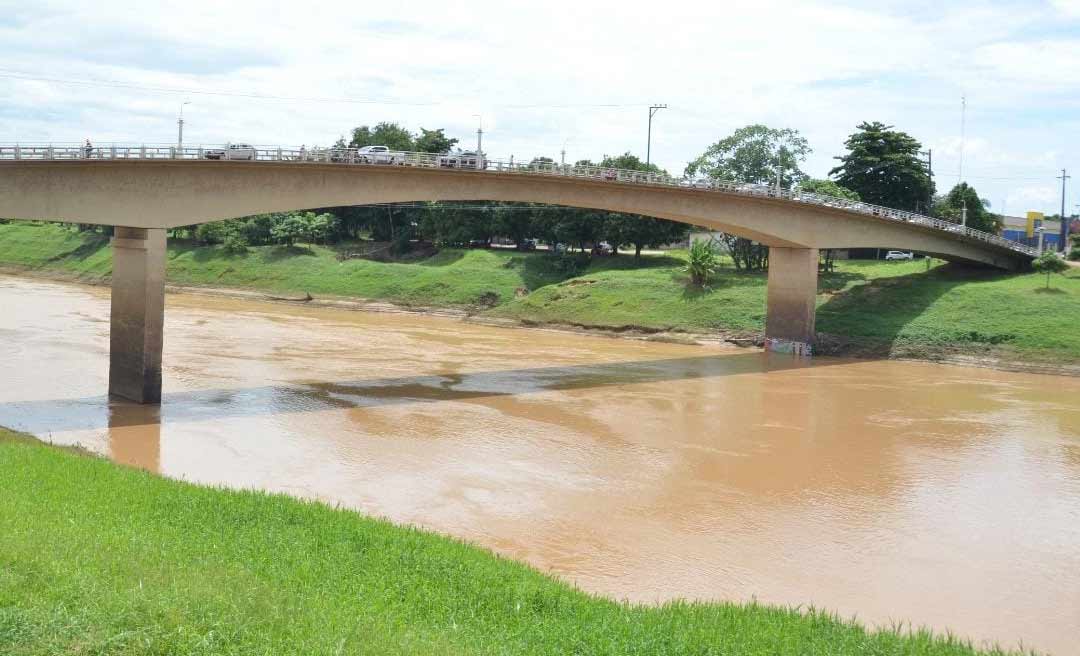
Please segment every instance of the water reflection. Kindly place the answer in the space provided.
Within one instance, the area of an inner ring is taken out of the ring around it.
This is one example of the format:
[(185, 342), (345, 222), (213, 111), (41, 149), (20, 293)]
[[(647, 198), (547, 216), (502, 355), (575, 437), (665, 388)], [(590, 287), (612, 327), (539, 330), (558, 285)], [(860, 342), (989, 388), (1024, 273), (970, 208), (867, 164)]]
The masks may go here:
[(159, 406), (145, 406), (112, 399), (108, 406), (108, 426), (109, 456), (114, 461), (156, 473), (160, 471), (161, 433), (161, 415)]
[(170, 295), (166, 320), (165, 401), (159, 410), (104, 398), (107, 298), (96, 290), (0, 278), (0, 304), (18, 302), (19, 312), (0, 312), (8, 370), (0, 400), (0, 422), (64, 443), (78, 443), (126, 463), (194, 481), (264, 489), (321, 499), (466, 538), (604, 594), (643, 602), (682, 597), (819, 605), (880, 624), (899, 620), (949, 629), (976, 638), (1069, 651), (1080, 627), (1080, 384), (1077, 380), (900, 362), (801, 361), (749, 352), (482, 327), (442, 319), (362, 314)]
[[(102, 395), (73, 399), (49, 399), (0, 403), (0, 425), (15, 426), (27, 432), (86, 430), (106, 426), (113, 427), (137, 426), (151, 423), (196, 421), (272, 413), (312, 412), (393, 404), (478, 400), (496, 396), (529, 394), (546, 390), (569, 391), (620, 385), (674, 381), (806, 368), (812, 364), (784, 355), (753, 352), (624, 362), (526, 368), (339, 382), (307, 382), (273, 386), (165, 392), (161, 406), (142, 406)], [(835, 359), (818, 359), (813, 366), (826, 366), (844, 361)]]

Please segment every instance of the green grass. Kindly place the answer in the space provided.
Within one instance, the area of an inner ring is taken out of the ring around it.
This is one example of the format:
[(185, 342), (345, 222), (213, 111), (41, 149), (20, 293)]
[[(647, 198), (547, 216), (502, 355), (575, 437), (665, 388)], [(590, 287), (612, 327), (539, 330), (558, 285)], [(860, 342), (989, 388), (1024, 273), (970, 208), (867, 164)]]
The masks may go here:
[(318, 504), (255, 492), (228, 491), (168, 480), (91, 457), (44, 445), (0, 429), (0, 653), (10, 656), (37, 654), (658, 654), (822, 655), (851, 654), (977, 654), (960, 640), (922, 632), (870, 631), (819, 612), (722, 603), (674, 603), (659, 607), (638, 607), (593, 597), (528, 568), (457, 541)]
[[(168, 283), (253, 289), (275, 292), (309, 292), (315, 295), (347, 296), (391, 301), (409, 305), (468, 306), (508, 301), (519, 287), (537, 287), (562, 278), (546, 260), (509, 251), (450, 250), (416, 263), (386, 263), (361, 259), (337, 260), (338, 251), (351, 249), (347, 246), (336, 248), (314, 245), (257, 247), (242, 255), (230, 255), (219, 247), (197, 247), (187, 244), (170, 244), (167, 268)], [(0, 265), (12, 265), (31, 269), (63, 272), (90, 281), (100, 281), (111, 274), (111, 250), (108, 239), (94, 233), (80, 233), (57, 225), (21, 223), (0, 224)]]
[[(866, 283), (851, 285), (846, 291), (818, 303), (818, 331), (906, 348), (945, 346), (963, 349), (996, 349), (1038, 359), (1080, 362), (1080, 291), (1080, 268), (1051, 278), (1051, 289), (1045, 289), (1046, 277), (1040, 273), (1010, 274), (993, 270), (967, 269), (951, 265), (937, 267), (927, 272), (917, 262), (910, 273), (894, 277), (872, 279), (868, 274)], [(845, 265), (844, 272), (853, 273), (890, 265), (852, 262)]]
[(688, 287), (684, 252), (674, 252), (664, 256), (650, 256), (637, 263), (630, 255), (596, 260), (583, 275), (544, 287), (525, 297), (514, 300), (492, 310), (491, 315), (528, 321), (560, 323), (617, 329), (637, 327), (654, 330), (672, 330), (702, 332), (716, 330), (758, 332), (764, 325), (766, 280), (765, 274), (736, 274), (730, 268), (705, 291)]
[[(357, 259), (338, 261), (337, 253), (350, 247), (258, 247), (243, 255), (229, 255), (220, 248), (173, 244), (169, 250), (168, 280), (173, 283), (386, 300), (407, 305), (475, 308), (490, 316), (539, 323), (556, 323), (615, 329), (632, 328), (697, 332), (721, 331), (754, 334), (764, 329), (766, 274), (738, 274), (728, 265), (706, 290), (691, 289), (684, 271), (685, 253), (673, 252), (663, 256), (596, 258), (584, 271), (573, 273), (561, 268), (556, 258), (540, 253), (523, 254), (508, 250), (446, 250), (431, 258), (411, 263), (385, 263)], [(822, 343), (851, 352), (892, 353), (930, 357), (941, 351), (1028, 358), (1045, 361), (1080, 362), (1080, 332), (1071, 328), (1080, 322), (1080, 268), (1052, 278), (1052, 291), (1044, 291), (1045, 276), (937, 266), (927, 271), (924, 262), (839, 261), (836, 272), (821, 275), (817, 329), (828, 337)], [(0, 225), (0, 264), (68, 274), (90, 281), (108, 277), (112, 261), (107, 240), (54, 225), (13, 223)], [(531, 293), (521, 298), (514, 293), (522, 287)]]

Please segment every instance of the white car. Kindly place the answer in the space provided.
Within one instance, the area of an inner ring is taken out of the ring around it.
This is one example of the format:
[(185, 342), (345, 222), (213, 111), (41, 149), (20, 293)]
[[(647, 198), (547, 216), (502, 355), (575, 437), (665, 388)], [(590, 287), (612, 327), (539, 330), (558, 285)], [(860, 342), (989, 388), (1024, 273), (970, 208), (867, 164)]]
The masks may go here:
[(247, 144), (231, 144), (225, 149), (210, 149), (203, 152), (206, 159), (227, 160), (253, 160), (257, 159), (257, 152), (253, 145)]
[(912, 252), (908, 252), (893, 250), (891, 250), (886, 253), (885, 260), (913, 260), (914, 256)]
[(387, 146), (370, 145), (359, 148), (356, 152), (356, 161), (361, 163), (378, 164), (391, 164), (404, 162), (404, 153), (391, 151)]
[(473, 151), (465, 151), (456, 153), (449, 152), (438, 157), (438, 163), (440, 167), (449, 168), (482, 169), (486, 169), (487, 165), (486, 159), (482, 156)]

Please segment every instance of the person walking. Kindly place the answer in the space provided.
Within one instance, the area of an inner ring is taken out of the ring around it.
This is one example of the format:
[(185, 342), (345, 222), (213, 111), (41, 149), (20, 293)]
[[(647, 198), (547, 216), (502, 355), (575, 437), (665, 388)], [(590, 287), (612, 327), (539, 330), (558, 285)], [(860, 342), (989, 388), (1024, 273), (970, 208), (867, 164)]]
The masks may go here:
[(83, 147), (85, 159), (86, 158), (90, 159), (93, 149), (91, 142), (89, 138), (87, 138)]

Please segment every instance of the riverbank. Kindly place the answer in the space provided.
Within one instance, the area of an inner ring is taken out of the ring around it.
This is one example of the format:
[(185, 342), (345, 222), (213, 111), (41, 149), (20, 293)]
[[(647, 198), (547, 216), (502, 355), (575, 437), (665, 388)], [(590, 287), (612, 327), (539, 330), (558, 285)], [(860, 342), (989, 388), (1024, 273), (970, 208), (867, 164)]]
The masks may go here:
[(721, 603), (674, 603), (656, 607), (634, 606), (588, 595), (531, 569), (461, 542), (316, 503), (251, 491), (230, 491), (169, 480), (69, 450), (64, 450), (0, 429), (0, 489), (6, 508), (0, 516), (0, 652), (16, 655), (71, 653), (306, 653), (467, 653), (563, 654), (567, 653), (914, 654), (985, 654), (955, 638), (887, 630), (873, 631), (816, 611)]
[[(343, 258), (349, 247), (259, 247), (242, 254), (227, 254), (222, 248), (172, 244), (169, 252), (168, 281), (179, 288), (200, 288), (213, 293), (314, 296), (314, 302), (367, 310), (439, 312), (492, 322), (602, 332), (657, 339), (728, 339), (748, 345), (760, 339), (764, 321), (766, 276), (723, 269), (708, 290), (687, 287), (683, 253), (644, 256), (640, 261), (628, 256), (596, 258), (579, 268), (563, 258), (504, 250), (449, 250), (413, 262), (381, 262)], [(818, 319), (819, 353), (943, 361), (1015, 369), (1073, 373), (1080, 364), (1080, 336), (1072, 328), (1080, 319), (1080, 269), (1053, 278), (1050, 290), (1044, 290), (1045, 278), (1037, 274), (1014, 274), (916, 262), (839, 261), (835, 272), (820, 275)], [(0, 226), (0, 268), (98, 284), (108, 281), (112, 261), (107, 238), (54, 225), (13, 223)]]

